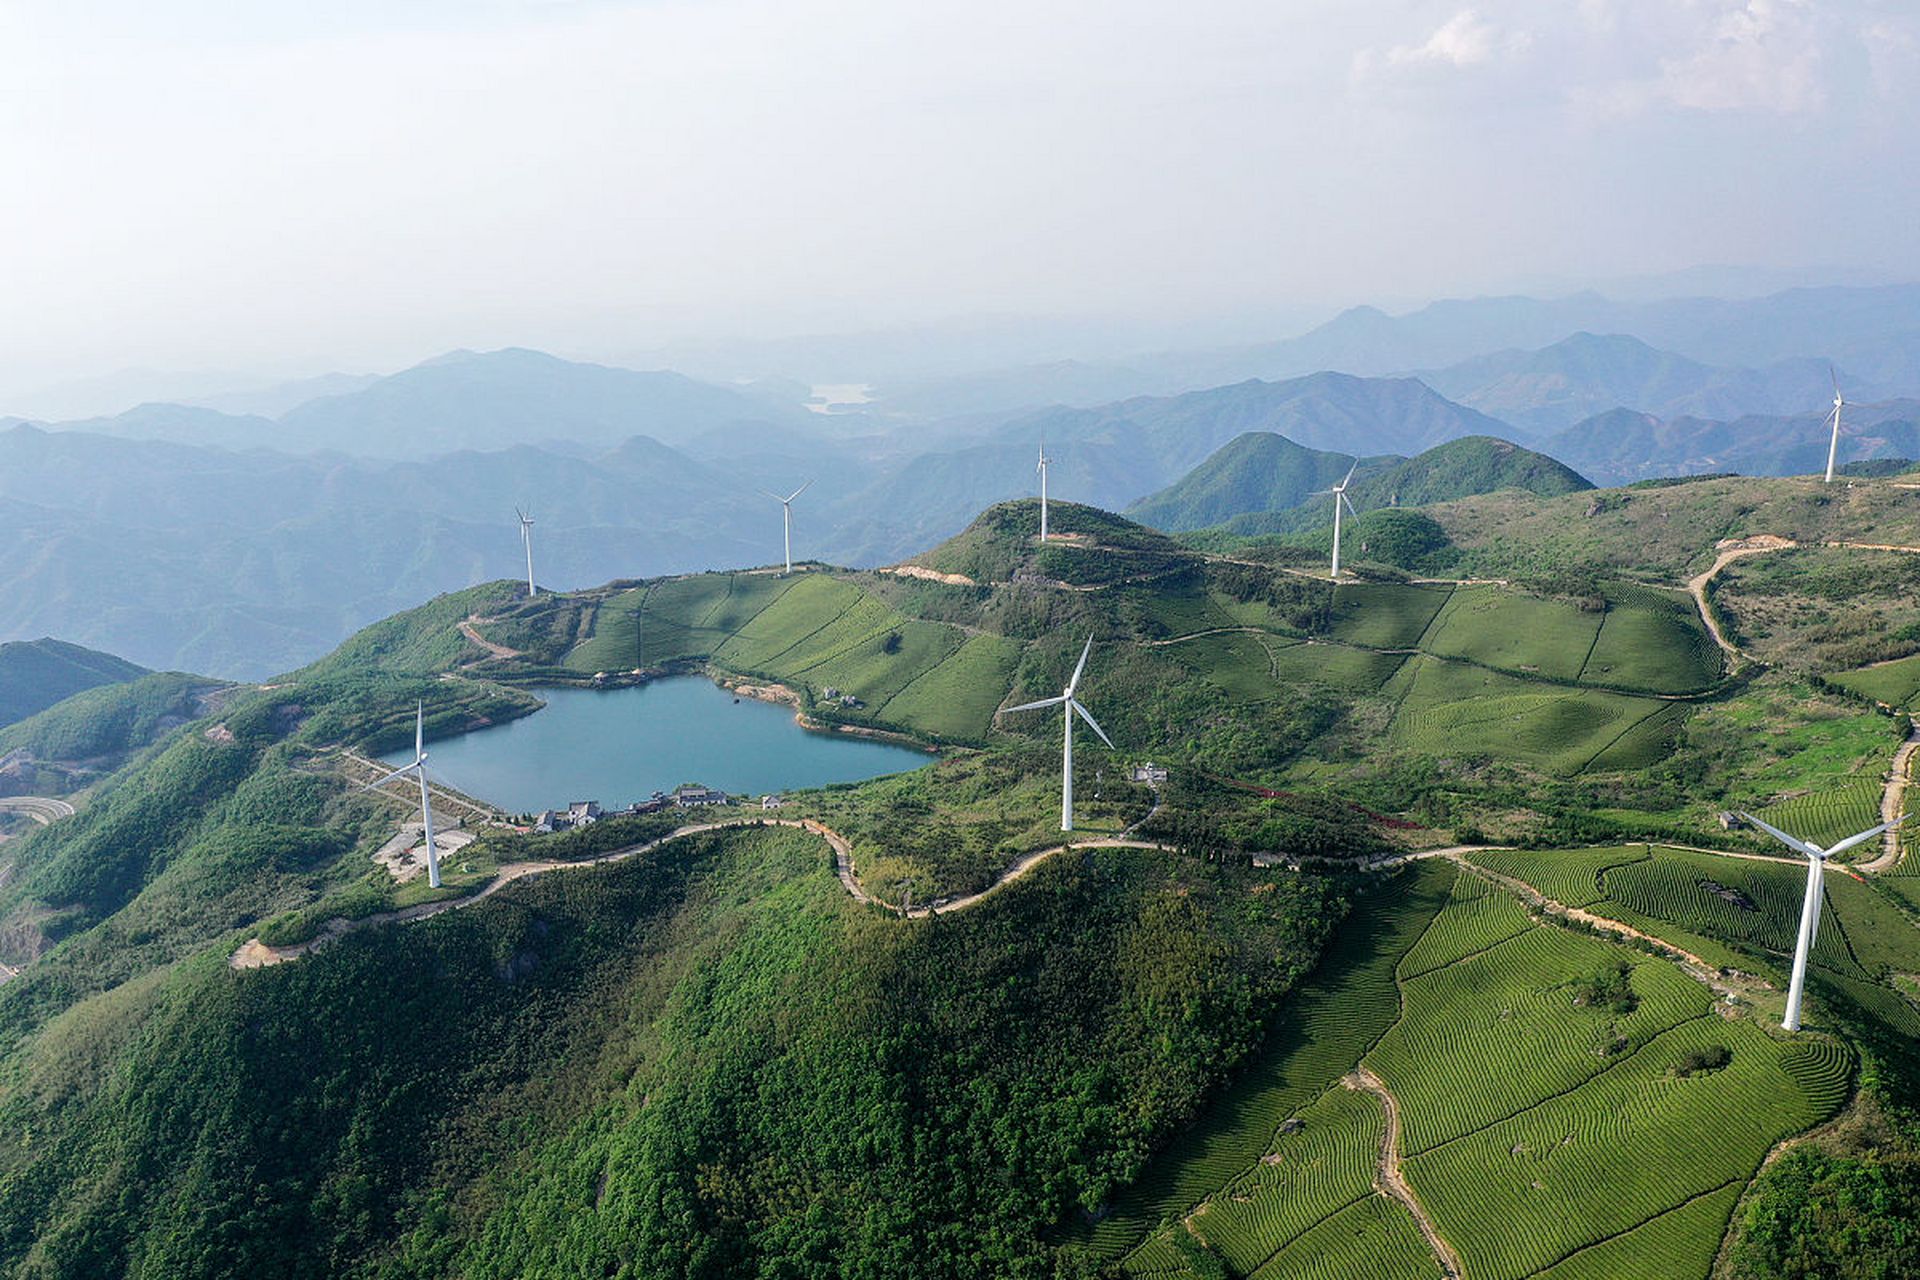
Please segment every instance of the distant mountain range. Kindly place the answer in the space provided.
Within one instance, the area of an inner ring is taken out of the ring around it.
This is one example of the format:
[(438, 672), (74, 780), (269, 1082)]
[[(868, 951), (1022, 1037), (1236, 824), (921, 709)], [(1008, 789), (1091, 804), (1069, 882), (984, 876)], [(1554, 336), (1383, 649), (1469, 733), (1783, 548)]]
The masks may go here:
[(463, 449), (498, 450), (518, 444), (570, 443), (597, 449), (640, 434), (678, 445), (696, 444), (703, 435), (749, 424), (778, 427), (803, 436), (823, 436), (826, 419), (760, 393), (717, 386), (669, 372), (646, 372), (568, 361), (536, 351), (508, 349), (485, 353), (456, 351), (388, 376), (369, 379), (330, 377), (256, 396), (230, 396), (227, 403), (280, 411), (278, 417), (228, 412), (202, 405), (146, 404), (110, 417), (50, 424), (63, 430), (236, 449), (264, 448), (296, 453), (327, 451), (382, 458), (424, 458)]
[[(1662, 417), (1729, 418), (1810, 409), (1830, 400), (1835, 373), (1823, 359), (1807, 357), (1777, 362), (1758, 369), (1715, 367), (1655, 348), (1632, 336), (1579, 333), (1538, 351), (1503, 351), (1416, 375), (1441, 394), (1497, 418), (1538, 439), (1597, 414), (1624, 407)], [(1843, 383), (1861, 399), (1871, 398), (1874, 390), (1847, 374)]]
[[(1808, 474), (1824, 470), (1831, 434), (1825, 411), (1788, 415), (1749, 415), (1729, 422), (1684, 416), (1665, 421), (1654, 415), (1620, 409), (1591, 417), (1540, 442), (1543, 449), (1603, 483), (1618, 484), (1659, 476), (1730, 472), (1761, 476)], [(1897, 399), (1873, 404), (1847, 405), (1842, 414), (1843, 429), (1838, 456), (1842, 463), (1873, 459), (1920, 457), (1920, 400)]]
[(144, 668), (118, 657), (59, 640), (44, 638), (32, 641), (17, 641), (0, 644), (0, 726), (10, 725), (35, 714), (76, 693), (105, 684), (126, 682), (147, 674)]
[[(1624, 302), (1588, 292), (1552, 299), (1509, 297), (1441, 300), (1397, 317), (1370, 305), (1354, 307), (1298, 337), (1242, 346), (1137, 354), (1110, 361), (1070, 361), (990, 370), (968, 375), (882, 385), (877, 407), (902, 412), (1002, 412), (1045, 404), (1089, 405), (1143, 393), (1163, 395), (1255, 378), (1274, 381), (1327, 370), (1379, 377), (1415, 370), (1445, 370), (1498, 353), (1541, 351), (1581, 334), (1628, 335), (1675, 358), (1736, 373), (1798, 361), (1832, 362), (1882, 395), (1920, 393), (1920, 284), (1789, 289), (1757, 298), (1669, 298)], [(1649, 412), (1791, 412), (1810, 406), (1797, 400), (1759, 404), (1744, 400), (1737, 404), (1623, 404)], [(1784, 393), (1798, 396), (1801, 388), (1790, 371), (1780, 371)], [(1737, 384), (1729, 393), (1744, 397), (1752, 387)], [(1619, 400), (1587, 411), (1620, 407)]]
[(1240, 533), (1265, 533), (1315, 527), (1331, 521), (1331, 499), (1320, 495), (1354, 468), (1349, 497), (1362, 510), (1393, 506), (1412, 507), (1506, 489), (1522, 489), (1547, 497), (1594, 487), (1585, 478), (1554, 459), (1499, 438), (1476, 436), (1445, 442), (1410, 458), (1389, 456), (1365, 458), (1304, 448), (1283, 436), (1251, 432), (1231, 442), (1170, 487), (1132, 506), (1126, 514), (1146, 524), (1173, 532), (1221, 525)]
[[(356, 627), (438, 592), (518, 573), (514, 505), (535, 507), (538, 576), (551, 586), (771, 560), (778, 547), (778, 509), (755, 492), (815, 482), (796, 510), (796, 551), (855, 567), (892, 562), (936, 544), (990, 504), (1035, 493), (1034, 457), (1045, 439), (1055, 496), (1118, 511), (1133, 504), (1170, 528), (1224, 520), (1275, 528), (1317, 518), (1294, 501), (1362, 457), (1355, 499), (1409, 504), (1478, 484), (1535, 486), (1706, 471), (1809, 472), (1823, 464), (1829, 355), (1851, 396), (1877, 401), (1849, 411), (1842, 460), (1920, 455), (1917, 403), (1894, 394), (1920, 391), (1920, 286), (1796, 290), (1747, 300), (1480, 299), (1437, 303), (1400, 317), (1361, 307), (1286, 342), (902, 381), (876, 403), (829, 415), (805, 411), (806, 384), (789, 381), (725, 384), (561, 359), (535, 351), (454, 352), (389, 376), (338, 375), (39, 428), (0, 420), (0, 506), (16, 552), (0, 563), (0, 637), (63, 636), (156, 666), (260, 677), (314, 658)], [(1441, 472), (1406, 470), (1438, 446), (1472, 437), (1490, 442), (1440, 454)]]

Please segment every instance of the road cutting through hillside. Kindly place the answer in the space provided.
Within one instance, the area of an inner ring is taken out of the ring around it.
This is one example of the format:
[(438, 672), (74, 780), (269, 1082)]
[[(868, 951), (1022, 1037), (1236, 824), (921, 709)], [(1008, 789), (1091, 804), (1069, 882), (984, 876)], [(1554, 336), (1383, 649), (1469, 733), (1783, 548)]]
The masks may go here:
[(0, 811), (10, 811), (20, 813), (37, 823), (44, 826), (61, 819), (75, 816), (76, 810), (70, 802), (55, 798), (26, 796), (0, 797)]
[(1385, 1129), (1375, 1178), (1377, 1189), (1400, 1204), (1410, 1213), (1445, 1275), (1451, 1280), (1466, 1280), (1466, 1274), (1459, 1255), (1443, 1237), (1403, 1175), (1400, 1158), (1400, 1115), (1398, 1101), (1379, 1077), (1364, 1065), (1359, 1065), (1340, 1080), (1346, 1088), (1368, 1092), (1381, 1102), (1385, 1115)]
[(1706, 590), (1711, 581), (1730, 563), (1744, 557), (1793, 548), (1798, 545), (1794, 540), (1767, 534), (1737, 539), (1726, 539), (1716, 544), (1717, 555), (1711, 567), (1687, 582), (1687, 589), (1692, 596), (1702, 620), (1715, 642), (1730, 658), (1737, 659), (1743, 655), (1723, 633), (1709, 606)]
[[(1896, 752), (1883, 793), (1880, 812), (1882, 822), (1892, 822), (1903, 814), (1916, 751), (1920, 749), (1920, 727), (1910, 728), (1909, 736)], [(1901, 858), (1903, 828), (1894, 826), (1883, 835), (1883, 853), (1870, 861), (1858, 864), (1856, 869), (1865, 872), (1879, 873), (1891, 871)]]

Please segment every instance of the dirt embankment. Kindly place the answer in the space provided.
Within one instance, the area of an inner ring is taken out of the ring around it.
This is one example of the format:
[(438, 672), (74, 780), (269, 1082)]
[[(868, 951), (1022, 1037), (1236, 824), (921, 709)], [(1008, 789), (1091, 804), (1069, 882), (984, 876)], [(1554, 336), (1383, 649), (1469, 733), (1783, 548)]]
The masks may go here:
[(910, 564), (901, 564), (879, 568), (877, 572), (959, 586), (978, 586), (977, 581), (963, 574), (941, 572), (922, 566)]

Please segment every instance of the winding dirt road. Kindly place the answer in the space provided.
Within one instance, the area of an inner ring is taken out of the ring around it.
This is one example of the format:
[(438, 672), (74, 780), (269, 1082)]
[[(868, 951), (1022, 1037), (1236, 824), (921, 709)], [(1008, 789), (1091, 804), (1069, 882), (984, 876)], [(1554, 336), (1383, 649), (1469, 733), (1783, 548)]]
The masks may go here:
[(1736, 660), (1741, 657), (1740, 652), (1724, 634), (1709, 607), (1706, 590), (1711, 581), (1729, 564), (1743, 557), (1793, 548), (1798, 545), (1795, 541), (1775, 535), (1763, 534), (1740, 539), (1726, 539), (1716, 544), (1717, 556), (1710, 568), (1688, 581), (1687, 589), (1692, 596), (1704, 624), (1715, 641), (1729, 657)]
[[(1904, 812), (1905, 796), (1911, 782), (1911, 773), (1916, 753), (1920, 748), (1920, 727), (1914, 727), (1895, 755), (1883, 794), (1880, 813), (1882, 822), (1892, 822)], [(1856, 870), (1878, 874), (1889, 871), (1900, 861), (1903, 830), (1895, 827), (1885, 833), (1882, 853), (1870, 861), (1858, 864)]]
[(1364, 1065), (1359, 1065), (1340, 1080), (1347, 1088), (1368, 1092), (1381, 1101), (1385, 1114), (1385, 1129), (1376, 1176), (1376, 1187), (1408, 1210), (1449, 1280), (1465, 1280), (1465, 1270), (1457, 1253), (1441, 1235), (1403, 1175), (1400, 1159), (1400, 1115), (1398, 1101), (1377, 1075)]
[(459, 622), (458, 629), (464, 637), (487, 651), (492, 658), (501, 659), (512, 658), (522, 656), (520, 651), (487, 640), (477, 629), (477, 623), (492, 621), (475, 615)]

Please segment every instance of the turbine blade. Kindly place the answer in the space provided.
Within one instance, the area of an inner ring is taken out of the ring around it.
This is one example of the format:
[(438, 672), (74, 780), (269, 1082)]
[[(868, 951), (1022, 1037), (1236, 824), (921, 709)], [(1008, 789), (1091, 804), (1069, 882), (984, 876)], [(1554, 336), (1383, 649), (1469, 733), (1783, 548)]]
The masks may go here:
[(1348, 511), (1357, 517), (1359, 513), (1352, 502), (1343, 489), (1339, 494), (1340, 501), (1345, 504)]
[(388, 782), (412, 772), (418, 765), (410, 764), (393, 770), (374, 781), (360, 785), (357, 790), (362, 792), (372, 790), (382, 786)]
[(416, 733), (416, 763), (424, 757), (424, 703), (422, 698), (417, 704)]
[(1067, 697), (1071, 697), (1072, 691), (1076, 690), (1087, 663), (1093, 638), (1090, 634), (1083, 648), (1083, 652), (1074, 670), (1069, 682)]
[(1350, 467), (1349, 471), (1339, 486), (1337, 486), (1336, 491), (1344, 491), (1350, 482), (1357, 468), (1357, 458)]
[(789, 499), (784, 499), (772, 492), (761, 488), (756, 491), (777, 502), (785, 503)]
[(1056, 697), (1040, 700), (1017, 706), (1002, 709), (1004, 713), (1019, 712), (1054, 706), (1067, 701), (1066, 696), (1056, 696)]
[(1076, 700), (1071, 700), (1069, 704), (1072, 710), (1078, 713), (1110, 749), (1116, 749), (1110, 738), (1098, 724), (1084, 706)]
[(803, 493), (814, 481), (810, 479), (802, 485), (786, 498), (782, 499), (783, 503), (790, 503)]
[(1830, 375), (1836, 399), (1840, 398), (1841, 393), (1838, 387), (1837, 378), (1837, 371), (1834, 366), (1830, 363)]
[(1740, 816), (1751, 824), (1766, 832), (1782, 843), (1802, 854), (1816, 859), (1825, 857), (1827, 851), (1782, 831), (1747, 813), (1742, 812)]
[(1839, 842), (1826, 851), (1829, 856), (1834, 855), (1865, 842), (1904, 822), (1907, 815), (1904, 814), (1894, 820), (1884, 823), (1872, 829), (1849, 837)]

